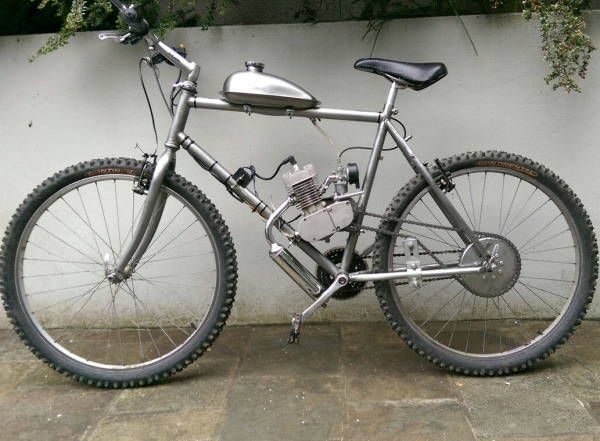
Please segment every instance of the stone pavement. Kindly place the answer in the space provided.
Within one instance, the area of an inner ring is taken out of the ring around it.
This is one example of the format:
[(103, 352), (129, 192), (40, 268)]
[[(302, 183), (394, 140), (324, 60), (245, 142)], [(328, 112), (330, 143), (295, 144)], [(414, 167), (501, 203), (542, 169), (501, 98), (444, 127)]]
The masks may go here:
[(230, 441), (307, 441), (374, 441), (571, 440), (600, 440), (600, 322), (586, 322), (571, 341), (550, 359), (527, 373), (500, 378), (473, 378), (449, 374), (431, 365), (407, 348), (385, 323), (338, 323), (305, 326), (300, 345), (286, 346), (288, 326), (231, 327), (226, 329), (211, 352), (183, 372), (158, 386), (126, 390), (102, 390), (80, 385), (54, 372), (30, 355), (10, 331), (0, 331), (0, 440), (65, 440), (98, 441), (138, 440), (193, 441), (213, 440)]

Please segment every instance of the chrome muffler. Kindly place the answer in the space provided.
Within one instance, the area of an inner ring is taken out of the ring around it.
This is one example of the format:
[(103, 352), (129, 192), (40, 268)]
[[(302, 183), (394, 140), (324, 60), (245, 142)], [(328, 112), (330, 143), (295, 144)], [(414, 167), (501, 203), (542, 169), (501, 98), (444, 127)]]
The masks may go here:
[(301, 288), (313, 299), (316, 299), (323, 289), (322, 286), (314, 275), (287, 250), (277, 243), (272, 243), (269, 255), (278, 266)]
[[(296, 258), (285, 248), (275, 241), (273, 234), (273, 227), (291, 204), (291, 199), (289, 198), (276, 209), (266, 222), (265, 235), (270, 248), (269, 255), (278, 266), (307, 294), (314, 300), (321, 294), (323, 288), (316, 277)], [(283, 233), (289, 236), (289, 232)]]

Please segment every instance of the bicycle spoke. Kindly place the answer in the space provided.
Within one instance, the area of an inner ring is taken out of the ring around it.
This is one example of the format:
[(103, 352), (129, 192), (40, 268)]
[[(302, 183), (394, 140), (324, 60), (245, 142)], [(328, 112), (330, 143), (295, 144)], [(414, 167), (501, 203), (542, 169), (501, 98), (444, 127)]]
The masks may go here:
[[(564, 213), (554, 199), (540, 187), (509, 172), (483, 169), (472, 172), (453, 173), (455, 205), (465, 220), (478, 232), (489, 229), (498, 232), (499, 238), (491, 234), (486, 239), (490, 244), (510, 234), (512, 239), (504, 238), (515, 250), (519, 277), (497, 294), (487, 292), (486, 284), (494, 286), (495, 276), (482, 283), (473, 275), (458, 277), (432, 288), (408, 288), (406, 282), (389, 285), (406, 316), (431, 339), (453, 350), (475, 355), (495, 354), (519, 348), (525, 342), (534, 341), (536, 335), (527, 336), (531, 328), (522, 325), (526, 320), (560, 316), (562, 305), (572, 300), (572, 288), (567, 285), (563, 291), (551, 287), (553, 283), (576, 283), (563, 271), (577, 271), (578, 261), (576, 243), (568, 243), (570, 228)], [(387, 253), (391, 268), (397, 268), (401, 261), (396, 261), (396, 256), (403, 257), (401, 240), (407, 236), (419, 238), (420, 258), (438, 260), (437, 254), (450, 247), (465, 248), (454, 236), (457, 230), (444, 226), (445, 218), (439, 216), (430, 202), (430, 189), (425, 189), (400, 213), (394, 213), (394, 218), (411, 220), (395, 231), (396, 241)], [(544, 275), (544, 271), (555, 271), (556, 266), (562, 266), (563, 275)], [(513, 333), (511, 326), (519, 326), (519, 333)], [(430, 242), (434, 244), (430, 251), (424, 246)], [(458, 289), (451, 286), (456, 281), (460, 282)]]
[(53, 346), (82, 362), (114, 368), (127, 368), (156, 361), (172, 355), (202, 326), (214, 301), (218, 270), (212, 239), (208, 239), (208, 230), (197, 211), (178, 194), (167, 189), (163, 220), (134, 275), (122, 281), (108, 281), (103, 254), (109, 252), (114, 259), (133, 235), (147, 198), (138, 199), (132, 190), (136, 180), (130, 176), (99, 175), (56, 195), (36, 218), (24, 242), (18, 278), (24, 298), (28, 298), (28, 307)]
[(522, 180), (519, 180), (514, 194), (511, 200), (511, 202), (507, 211), (507, 213), (499, 233), (501, 235), (503, 234), (506, 224), (510, 216), (511, 211), (516, 197), (519, 191)]
[[(82, 218), (80, 214), (63, 198), (61, 196), (60, 200), (67, 205), (72, 212), (76, 215), (76, 217), (89, 227), (95, 238), (99, 239), (109, 248), (111, 247), (110, 246), (96, 231), (92, 226), (92, 225)], [(101, 251), (99, 255), (102, 255)]]
[[(116, 179), (113, 179), (113, 185), (115, 201), (115, 208), (116, 212), (117, 224), (118, 240), (120, 245), (120, 247), (122, 242), (121, 237), (120, 221), (119, 210), (119, 205), (118, 201), (116, 183)], [(119, 254), (121, 250), (119, 247)]]
[(481, 230), (481, 225), (483, 214), (483, 206), (484, 202), (485, 194), (487, 179), (487, 172), (485, 172), (484, 176), (484, 180), (482, 194), (480, 206), (480, 213), (478, 225), (477, 230)]
[(470, 216), (462, 199), (458, 190), (458, 186), (456, 187), (455, 187), (454, 191), (457, 196), (462, 207), (469, 221), (471, 228), (475, 229), (474, 223)]
[(112, 241), (108, 226), (108, 222), (107, 221), (103, 203), (100, 194), (97, 182), (95, 182), (96, 191), (98, 196), (98, 199), (100, 206), (104, 223), (106, 229), (107, 237), (109, 242), (109, 246), (113, 255), (114, 260), (116, 261), (117, 259), (116, 253), (114, 248), (112, 244)]

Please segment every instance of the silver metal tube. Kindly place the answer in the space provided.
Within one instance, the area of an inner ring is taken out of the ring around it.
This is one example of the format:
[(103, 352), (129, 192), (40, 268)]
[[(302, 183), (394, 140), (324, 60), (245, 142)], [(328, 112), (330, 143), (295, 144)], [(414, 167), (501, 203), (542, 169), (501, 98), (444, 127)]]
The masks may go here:
[[(362, 282), (369, 281), (381, 281), (397, 279), (406, 279), (410, 277), (409, 274), (406, 270), (394, 271), (386, 273), (353, 273), (349, 274), (350, 281), (358, 281)], [(474, 274), (484, 271), (483, 267), (456, 267), (452, 268), (448, 268), (429, 270), (421, 270), (421, 278), (432, 277), (441, 277), (457, 275)]]
[(300, 262), (287, 250), (282, 247), (278, 244), (273, 244), (269, 253), (270, 257), (298, 286), (314, 300), (323, 290), (323, 288), (316, 277)]
[(383, 124), (385, 124), (388, 131), (415, 172), (419, 174), (429, 185), (432, 197), (440, 209), (452, 225), (457, 229), (457, 233), (467, 245), (472, 243), (481, 257), (486, 257), (486, 252), (481, 245), (477, 236), (437, 184), (429, 171), (425, 165), (419, 161), (405, 140), (398, 132), (390, 121), (386, 120)]
[[(358, 201), (359, 212), (365, 211), (367, 206), (383, 148), (387, 131), (386, 122), (391, 115), (398, 91), (398, 84), (392, 83), (389, 90), (381, 121), (379, 124), (365, 175), (363, 180), (362, 193)], [(359, 236), (360, 232), (351, 232), (348, 237), (344, 251), (341, 267), (344, 271), (348, 271), (350, 267)], [(356, 224), (361, 226), (364, 216), (360, 212), (356, 219)]]
[[(236, 183), (230, 172), (221, 165), (207, 152), (195, 143), (187, 136), (183, 133), (179, 133), (178, 137), (178, 141), (182, 148), (188, 152), (201, 167), (208, 171), (220, 182), (226, 186), (254, 211), (266, 220), (270, 218), (272, 211), (267, 205), (254, 194)], [(283, 230), (285, 234), (293, 234), (294, 232), (289, 226)]]
[(141, 259), (149, 246), (153, 238), (162, 217), (168, 195), (162, 191), (158, 198), (153, 212), (144, 235), (133, 256), (132, 255), (130, 266), (135, 267)]
[(316, 311), (320, 307), (326, 304), (331, 297), (340, 289), (345, 286), (348, 282), (348, 275), (345, 273), (341, 273), (336, 276), (333, 282), (316, 300), (316, 301), (303, 311), (300, 317), (300, 322), (302, 323)]
[(299, 286), (314, 300), (319, 295), (323, 288), (314, 275), (285, 248), (275, 241), (273, 234), (273, 229), (281, 217), (290, 206), (292, 202), (291, 198), (287, 198), (280, 206), (276, 208), (266, 222), (265, 229), (265, 236), (270, 248), (269, 255), (274, 262)]
[(371, 122), (376, 123), (380, 121), (381, 117), (381, 112), (351, 110), (328, 108), (319, 108), (300, 110), (263, 107), (231, 104), (224, 100), (197, 97), (189, 99), (190, 106), (196, 108), (226, 111), (234, 111), (248, 113), (254, 113), (275, 116), (300, 117), (308, 118), (325, 119), (342, 120), (362, 122)]
[(146, 233), (157, 202), (160, 195), (162, 183), (170, 166), (174, 153), (172, 149), (167, 148), (159, 157), (157, 160), (145, 203), (130, 243), (124, 248), (116, 263), (115, 274), (127, 274), (126, 268), (130, 270), (133, 268), (127, 268), (134, 254)]
[(269, 245), (270, 245), (276, 242), (273, 236), (273, 228), (275, 224), (284, 213), (288, 209), (292, 203), (292, 199), (288, 197), (281, 205), (274, 210), (267, 220), (265, 226), (265, 236)]
[(191, 74), (196, 68), (196, 64), (187, 60), (170, 47), (161, 41), (154, 35), (147, 35), (146, 39), (149, 45), (152, 46), (174, 65), (178, 68), (183, 71), (187, 74)]

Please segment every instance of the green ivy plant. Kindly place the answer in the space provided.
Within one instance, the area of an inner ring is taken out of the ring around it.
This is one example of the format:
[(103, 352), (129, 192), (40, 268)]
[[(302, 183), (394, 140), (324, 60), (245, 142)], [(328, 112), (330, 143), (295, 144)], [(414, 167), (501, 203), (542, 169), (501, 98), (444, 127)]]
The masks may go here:
[[(47, 54), (67, 44), (77, 31), (104, 29), (114, 27), (124, 29), (125, 25), (109, 0), (41, 0), (38, 9), (53, 8), (58, 16), (62, 18), (63, 25), (58, 32), (50, 37), (31, 59)], [(161, 3), (165, 3), (158, 0), (135, 0), (135, 3), (153, 28), (153, 32), (160, 36), (177, 26), (199, 26), (204, 29), (213, 24), (217, 16), (222, 14), (231, 6), (237, 4), (237, 0), (211, 0), (207, 2), (199, 0), (170, 0), (166, 3), (166, 7), (161, 8)]]
[[(526, 20), (537, 19), (541, 38), (543, 55), (550, 68), (545, 80), (554, 90), (562, 89), (568, 92), (581, 91), (577, 78), (585, 79), (591, 55), (595, 48), (590, 37), (585, 31), (585, 24), (581, 12), (587, 5), (588, 0), (474, 0), (462, 3), (461, 11), (457, 10), (453, 0), (430, 0), (426, 3), (419, 3), (413, 0), (354, 0), (351, 4), (352, 18), (368, 20), (365, 34), (374, 33), (376, 40), (385, 23), (391, 19), (406, 17), (438, 15), (453, 13), (460, 19), (459, 13), (482, 12), (486, 13), (522, 10)], [(84, 30), (104, 29), (116, 26), (123, 29), (123, 24), (109, 0), (41, 0), (38, 7), (42, 9), (53, 8), (62, 20), (62, 27), (57, 33), (51, 36), (32, 58), (49, 53), (65, 45), (77, 31)], [(136, 0), (135, 2), (158, 35), (162, 35), (176, 26), (199, 26), (203, 28), (213, 25), (218, 17), (237, 4), (239, 0)], [(303, 0), (300, 8), (295, 14), (296, 21), (315, 22), (319, 20), (319, 9), (314, 7), (314, 2)], [(339, 2), (340, 16), (342, 16), (342, 3)]]
[(523, 0), (523, 10), (525, 19), (530, 20), (534, 17), (538, 18), (540, 34), (541, 34), (543, 55), (551, 70), (545, 78), (546, 82), (551, 85), (554, 90), (561, 88), (568, 92), (574, 91), (581, 92), (580, 87), (575, 80), (577, 76), (583, 79), (586, 75), (592, 51), (595, 50), (591, 37), (585, 33), (585, 22), (581, 15), (581, 10), (586, 4), (585, 0), (560, 0), (556, 1), (538, 0)]

